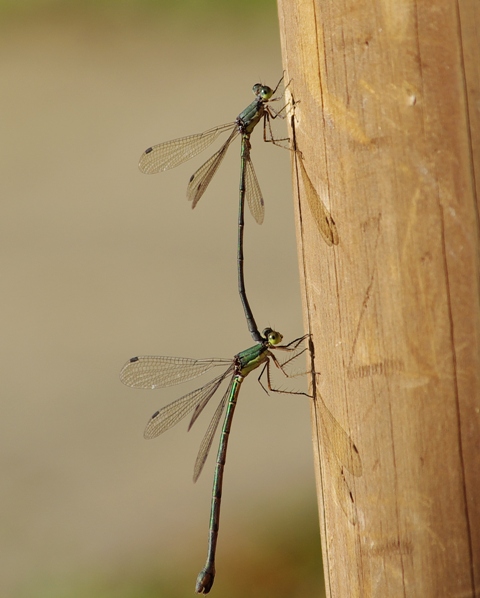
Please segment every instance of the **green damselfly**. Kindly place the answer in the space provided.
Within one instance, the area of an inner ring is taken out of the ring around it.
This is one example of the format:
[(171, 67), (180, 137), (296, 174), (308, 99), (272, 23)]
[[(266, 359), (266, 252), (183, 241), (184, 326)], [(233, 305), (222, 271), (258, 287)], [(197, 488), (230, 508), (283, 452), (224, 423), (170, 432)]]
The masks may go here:
[[(165, 142), (148, 148), (140, 157), (139, 168), (144, 174), (153, 174), (173, 168), (194, 157), (208, 147), (221, 133), (230, 131), (228, 138), (217, 152), (212, 155), (191, 177), (187, 189), (187, 198), (191, 201), (193, 209), (205, 191), (220, 165), (230, 145), (236, 137), (241, 136), (241, 168), (239, 192), (238, 239), (237, 261), (238, 265), (238, 281), (239, 291), (248, 327), (254, 341), (259, 342), (263, 340), (257, 326), (247, 298), (244, 280), (243, 232), (244, 226), (244, 207), (246, 198), (251, 214), (258, 224), (263, 223), (265, 210), (262, 194), (250, 156), (251, 145), (250, 137), (255, 127), (264, 118), (264, 141), (276, 143), (287, 140), (273, 138), (270, 127), (270, 119), (279, 116), (284, 108), (277, 113), (267, 104), (279, 100), (283, 96), (273, 97), (282, 82), (283, 77), (274, 89), (258, 83), (253, 86), (255, 100), (239, 114), (235, 121), (215, 127), (204, 132)], [(267, 123), (271, 137), (267, 139)]]
[[(192, 426), (209, 401), (225, 380), (229, 380), (228, 385), (208, 427), (199, 449), (194, 469), (194, 482), (198, 479), (208, 455), (217, 428), (224, 410), (226, 410), (217, 456), (213, 486), (207, 561), (196, 581), (196, 593), (208, 594), (213, 584), (215, 575), (215, 556), (218, 534), (223, 477), (229, 433), (240, 388), (245, 377), (252, 371), (263, 365), (259, 380), (265, 390), (261, 380), (265, 373), (268, 388), (270, 391), (309, 396), (305, 392), (283, 391), (273, 389), (270, 379), (270, 360), (289, 378), (284, 366), (307, 350), (302, 344), (306, 337), (301, 337), (286, 345), (280, 345), (283, 335), (267, 327), (263, 332), (262, 342), (238, 354), (232, 359), (211, 358), (205, 359), (196, 359), (155, 356), (141, 356), (130, 359), (121, 370), (120, 380), (129, 387), (153, 389), (170, 386), (193, 379), (218, 366), (228, 366), (224, 372), (203, 386), (185, 395), (154, 413), (147, 424), (144, 435), (148, 439), (154, 438), (177, 423), (193, 410), (188, 429)], [(287, 361), (281, 364), (270, 349), (286, 351), (292, 354)]]
[[(126, 385), (134, 388), (153, 389), (171, 386), (197, 378), (213, 368), (226, 367), (225, 371), (201, 387), (168, 404), (152, 416), (148, 422), (144, 434), (147, 439), (154, 438), (170, 428), (193, 411), (188, 429), (192, 426), (207, 404), (223, 383), (228, 381), (228, 385), (208, 427), (200, 446), (194, 468), (194, 482), (198, 479), (206, 460), (223, 413), (226, 408), (218, 451), (213, 484), (207, 561), (196, 581), (196, 593), (208, 594), (213, 584), (215, 575), (215, 557), (218, 535), (223, 477), (228, 440), (235, 408), (241, 385), (246, 375), (263, 365), (258, 379), (264, 390), (311, 397), (306, 393), (272, 388), (270, 372), (271, 360), (286, 377), (291, 377), (285, 367), (307, 350), (303, 343), (309, 334), (296, 339), (287, 345), (281, 345), (282, 335), (268, 327), (263, 331), (262, 342), (239, 353), (232, 359), (213, 358), (201, 359), (161, 356), (141, 356), (130, 359), (121, 370), (120, 379)], [(335, 486), (344, 512), (347, 499), (343, 495), (352, 496), (344, 478), (343, 466), (355, 475), (361, 475), (361, 464), (357, 449), (349, 436), (330, 412), (317, 392), (322, 430), (326, 437), (325, 449), (328, 456), (332, 450), (341, 467), (337, 468)], [(271, 350), (289, 352), (288, 358), (281, 363)], [(267, 389), (261, 382), (266, 374)]]

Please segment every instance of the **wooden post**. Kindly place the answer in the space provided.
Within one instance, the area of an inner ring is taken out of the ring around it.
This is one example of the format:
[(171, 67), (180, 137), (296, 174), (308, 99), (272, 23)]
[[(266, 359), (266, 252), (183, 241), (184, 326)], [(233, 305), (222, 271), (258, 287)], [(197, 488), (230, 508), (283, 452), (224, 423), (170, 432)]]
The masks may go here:
[[(480, 596), (480, 313), (479, 252), (480, 138), (480, 2), (472, 0), (399, 0), (395, 2), (354, 0), (279, 0), (279, 18), (286, 80), (295, 100), (295, 140), (303, 158), (303, 169), (336, 222), (339, 245), (328, 246), (320, 234), (307, 199), (308, 183), (296, 158), (294, 166), (300, 264), (303, 279), (305, 322), (314, 342), (317, 399), (312, 410), (322, 540), (327, 596), (396, 598), (403, 596), (424, 598)], [(332, 457), (330, 449), (341, 437), (331, 430), (320, 396), (357, 446), (361, 467), (350, 473), (345, 452)]]

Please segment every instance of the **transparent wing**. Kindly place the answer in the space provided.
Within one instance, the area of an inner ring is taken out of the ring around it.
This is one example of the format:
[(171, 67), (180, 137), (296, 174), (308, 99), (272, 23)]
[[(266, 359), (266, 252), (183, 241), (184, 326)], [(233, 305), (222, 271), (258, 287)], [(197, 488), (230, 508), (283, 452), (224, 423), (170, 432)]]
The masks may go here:
[(194, 359), (179, 357), (157, 356), (138, 356), (130, 359), (123, 367), (120, 373), (120, 380), (126, 385), (130, 387), (137, 388), (152, 389), (171, 386), (196, 378), (212, 368), (232, 363), (231, 359), (214, 358), (206, 359)]
[(235, 129), (221, 148), (206, 161), (191, 177), (187, 189), (187, 197), (189, 201), (192, 201), (192, 208), (194, 208), (205, 191), (221, 163), (231, 142), (236, 138), (239, 133), (239, 131)]
[(144, 438), (149, 439), (154, 438), (175, 425), (197, 406), (201, 406), (197, 414), (197, 416), (215, 393), (222, 382), (233, 370), (233, 364), (227, 371), (200, 388), (189, 393), (167, 405), (153, 415), (148, 422), (144, 432)]
[(194, 472), (193, 481), (196, 482), (201, 473), (209, 453), (215, 434), (233, 385), (234, 380), (233, 377), (216, 410), (207, 430), (200, 446), (194, 468)]
[(307, 201), (311, 212), (320, 233), (325, 241), (330, 246), (339, 244), (339, 238), (335, 223), (331, 215), (320, 198), (307, 173), (302, 159), (297, 156), (297, 163), (299, 164), (302, 175)]
[(249, 157), (246, 161), (245, 182), (245, 192), (248, 205), (251, 213), (257, 223), (262, 224), (264, 219), (265, 209), (261, 190), (253, 166), (252, 162)]
[(139, 164), (140, 171), (145, 174), (153, 174), (173, 168), (190, 159), (204, 150), (223, 132), (235, 126), (234, 122), (213, 128), (205, 132), (161, 143), (152, 147), (147, 148), (140, 157)]

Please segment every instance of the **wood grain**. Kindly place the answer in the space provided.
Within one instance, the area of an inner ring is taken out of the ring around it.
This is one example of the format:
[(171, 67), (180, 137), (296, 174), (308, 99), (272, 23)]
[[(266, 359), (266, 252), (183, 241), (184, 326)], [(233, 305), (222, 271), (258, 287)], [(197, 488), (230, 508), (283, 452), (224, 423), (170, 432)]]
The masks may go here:
[[(279, 22), (288, 91), (295, 98), (294, 131), (306, 173), (335, 221), (340, 243), (328, 247), (320, 234), (306, 196), (298, 156), (292, 158), (299, 252), (306, 326), (314, 343), (317, 401), (312, 402), (313, 436), (327, 595), (335, 597), (463, 597), (480, 595), (480, 314), (479, 253), (480, 131), (480, 2), (454, 1), (278, 0)], [(361, 476), (351, 474), (327, 453), (319, 406), (320, 397), (356, 444), (362, 465)], [(350, 490), (349, 517), (339, 496)]]

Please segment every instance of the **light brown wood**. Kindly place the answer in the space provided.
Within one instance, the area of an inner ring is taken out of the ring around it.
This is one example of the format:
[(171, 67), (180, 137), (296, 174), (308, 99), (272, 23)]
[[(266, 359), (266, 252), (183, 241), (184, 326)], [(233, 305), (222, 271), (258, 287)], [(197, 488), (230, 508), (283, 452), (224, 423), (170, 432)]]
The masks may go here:
[[(295, 99), (295, 136), (307, 175), (336, 222), (340, 244), (328, 246), (320, 234), (305, 196), (308, 185), (297, 160), (293, 160), (300, 263), (303, 280), (305, 322), (314, 342), (317, 397), (312, 412), (324, 565), (328, 597), (480, 597), (480, 314), (479, 253), (480, 135), (480, 1), (466, 1), (279, 0), (279, 20), (286, 80)], [(362, 461), (354, 476), (329, 452), (319, 396), (354, 441)]]

